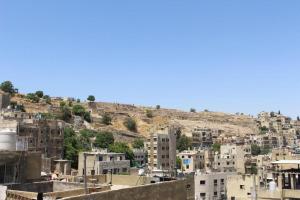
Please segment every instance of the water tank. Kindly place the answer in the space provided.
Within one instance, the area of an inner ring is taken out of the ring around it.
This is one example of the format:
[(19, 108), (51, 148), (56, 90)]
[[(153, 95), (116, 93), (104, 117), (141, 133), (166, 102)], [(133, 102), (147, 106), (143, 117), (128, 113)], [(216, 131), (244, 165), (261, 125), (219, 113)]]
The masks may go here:
[(7, 128), (5, 129), (1, 129), (0, 132), (0, 150), (13, 151), (17, 150), (16, 149), (16, 130)]
[(272, 192), (276, 190), (276, 183), (273, 181), (272, 180), (269, 184), (269, 191), (271, 191)]

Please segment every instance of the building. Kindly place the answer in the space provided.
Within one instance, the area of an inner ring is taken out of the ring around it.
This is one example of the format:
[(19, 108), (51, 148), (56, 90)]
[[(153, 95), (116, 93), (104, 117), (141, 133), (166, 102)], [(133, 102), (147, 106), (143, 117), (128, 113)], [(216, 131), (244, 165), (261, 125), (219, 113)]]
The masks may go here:
[(0, 151), (0, 184), (10, 184), (23, 183), (40, 180), (41, 176), (41, 154), (38, 152), (11, 151), (10, 151)]
[(116, 153), (104, 151), (98, 151), (94, 152), (83, 152), (79, 153), (78, 166), (78, 175), (83, 177), (84, 173), (84, 157), (86, 156), (86, 170), (87, 175), (92, 175), (94, 172), (94, 175), (105, 174), (111, 173), (116, 174), (124, 173), (125, 174), (129, 173), (130, 169), (130, 161), (125, 159), (125, 154), (123, 153)]
[(175, 171), (176, 163), (176, 138), (178, 129), (174, 127), (165, 127), (167, 128), (162, 128), (158, 130), (154, 133), (152, 132), (150, 137), (145, 144), (146, 150), (147, 148), (148, 157), (148, 161), (149, 169), (152, 170), (166, 170), (170, 172), (171, 172)]
[(231, 173), (227, 172), (228, 173), (220, 172), (212, 172), (210, 173), (206, 173), (200, 174), (202, 173), (197, 173), (194, 178), (195, 182), (195, 200), (221, 200), (226, 199), (226, 190), (227, 178), (229, 175), (233, 175), (235, 173)]
[(225, 172), (232, 172), (245, 173), (245, 163), (247, 159), (251, 157), (251, 147), (252, 146), (248, 145), (247, 145), (225, 144), (227, 145), (221, 145), (219, 154), (215, 154), (214, 158), (213, 169), (218, 171)]
[(273, 177), (272, 176), (272, 181), (269, 182), (268, 187), (260, 187), (257, 192), (258, 199), (273, 200), (278, 200), (287, 199), (294, 200), (299, 199), (300, 195), (300, 172), (299, 168), (300, 162), (299, 160), (282, 160), (274, 162), (273, 161), (274, 168), (272, 173)]
[(4, 92), (1, 90), (0, 91), (0, 110), (2, 109), (6, 109), (10, 104), (10, 96), (9, 94)]
[(192, 150), (186, 150), (182, 152), (181, 152), (176, 156), (181, 159), (181, 166), (182, 166), (181, 170), (185, 173), (191, 173), (201, 169), (203, 170), (205, 166), (205, 156), (204, 151)]
[(142, 167), (140, 166), (144, 166), (146, 163), (147, 153), (145, 149), (133, 149), (134, 159), (136, 165)]
[(71, 175), (71, 161), (69, 160), (64, 160), (60, 159), (62, 160), (54, 160), (55, 169), (54, 170), (53, 169), (54, 173), (61, 175)]
[(219, 136), (219, 132), (218, 130), (214, 130), (209, 128), (202, 128), (198, 127), (194, 129), (192, 133), (192, 143), (193, 147), (198, 148), (200, 147), (205, 148), (210, 147), (213, 143), (213, 139), (215, 139)]
[(23, 120), (15, 119), (0, 119), (0, 138), (1, 136), (0, 145), (0, 150), (18, 151), (41, 152), (44, 158), (58, 159), (62, 158), (63, 154), (64, 123), (65, 122), (54, 120), (30, 119)]
[[(256, 198), (253, 198), (255, 193), (255, 187), (257, 188), (259, 184), (259, 182), (258, 178), (254, 175), (232, 175), (227, 177), (227, 199), (230, 200), (251, 200)], [(255, 182), (255, 186), (254, 188), (254, 184)]]

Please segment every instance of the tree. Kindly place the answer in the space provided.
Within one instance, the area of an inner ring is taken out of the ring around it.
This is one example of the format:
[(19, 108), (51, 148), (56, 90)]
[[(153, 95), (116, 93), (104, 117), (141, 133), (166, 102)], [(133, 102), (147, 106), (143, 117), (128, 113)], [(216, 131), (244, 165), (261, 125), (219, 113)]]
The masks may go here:
[(84, 107), (80, 105), (76, 104), (78, 105), (74, 105), (72, 109), (72, 110), (74, 114), (74, 115), (81, 116), (82, 116), (82, 118), (85, 113), (86, 112)]
[(66, 122), (70, 122), (71, 118), (72, 120), (72, 115), (70, 109), (66, 106), (61, 106), (60, 109), (62, 113), (62, 115), (61, 119)]
[(181, 169), (182, 165), (182, 160), (178, 157), (176, 157), (176, 167), (177, 169)]
[(261, 147), (261, 151), (260, 154), (263, 155), (269, 154), (271, 152), (271, 148), (267, 146), (266, 146), (262, 148)]
[(96, 136), (97, 132), (92, 130), (86, 129), (82, 129), (84, 130), (80, 130), (80, 132), (79, 132), (82, 137), (87, 138), (91, 138)]
[(83, 137), (79, 137), (72, 128), (66, 127), (64, 130), (64, 158), (72, 161), (71, 164), (72, 168), (78, 168), (78, 153), (82, 151), (88, 151), (90, 148)]
[(191, 138), (190, 138), (185, 135), (181, 135), (177, 141), (176, 142), (176, 147), (178, 151), (179, 149), (179, 152), (183, 152), (181, 151), (187, 150), (192, 147), (191, 142), (192, 144)]
[(281, 113), (280, 109), (278, 112), (279, 116)]
[(137, 132), (137, 127), (136, 122), (133, 118), (129, 117), (125, 119), (124, 123), (123, 123), (125, 127), (129, 130), (133, 132)]
[(133, 166), (134, 160), (134, 156), (133, 152), (126, 143), (120, 142), (115, 142), (115, 143), (109, 146), (109, 150), (110, 152), (121, 153), (125, 153), (125, 156), (127, 160), (130, 160), (131, 166)]
[(40, 97), (36, 96), (36, 94), (32, 93), (28, 93), (26, 96), (27, 99), (34, 103), (38, 103), (39, 102), (39, 98)]
[(92, 120), (90, 112), (85, 112), (83, 117), (85, 121), (89, 122), (90, 124), (92, 121)]
[(44, 95), (43, 91), (36, 91), (35, 94), (37, 97), (42, 98)]
[(270, 114), (271, 117), (275, 117), (275, 113), (272, 111)]
[(60, 107), (62, 107), (66, 106), (66, 103), (64, 101), (60, 101)]
[(81, 102), (79, 98), (75, 101), (78, 103), (80, 103)]
[(93, 95), (89, 95), (87, 99), (88, 101), (93, 102), (95, 101), (95, 97)]
[(94, 145), (99, 148), (104, 148), (102, 149), (110, 148), (108, 147), (114, 143), (114, 137), (112, 133), (110, 132), (100, 132), (102, 133), (97, 133), (96, 138)]
[(252, 144), (251, 147), (251, 154), (254, 156), (256, 156), (260, 154), (261, 153), (261, 149), (258, 145), (254, 144)]
[(51, 99), (49, 95), (45, 95), (44, 94), (43, 99), (45, 99), (47, 104), (51, 104)]
[(156, 105), (156, 109), (158, 110), (162, 107), (160, 105)]
[(195, 108), (191, 108), (190, 111), (190, 112), (195, 113), (196, 111), (196, 109)]
[(141, 139), (135, 139), (133, 142), (132, 147), (136, 149), (143, 149), (144, 147), (144, 141)]
[(220, 152), (221, 144), (217, 143), (214, 143), (212, 146), (213, 151), (216, 152)]
[(146, 115), (148, 118), (152, 118), (153, 116), (153, 112), (152, 111), (147, 109), (146, 111)]
[(112, 120), (111, 116), (107, 113), (103, 113), (105, 114), (102, 116), (102, 118), (101, 122), (106, 125), (110, 125)]
[(2, 91), (12, 94), (15, 93), (15, 90), (13, 85), (11, 81), (5, 81), (1, 83), (0, 88)]
[(300, 117), (298, 115), (297, 117), (297, 121), (300, 121)]

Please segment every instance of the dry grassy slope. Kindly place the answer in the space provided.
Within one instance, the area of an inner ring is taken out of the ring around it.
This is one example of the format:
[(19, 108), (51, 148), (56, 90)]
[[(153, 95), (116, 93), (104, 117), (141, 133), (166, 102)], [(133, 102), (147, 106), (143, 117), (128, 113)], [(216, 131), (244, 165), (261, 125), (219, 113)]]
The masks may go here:
[[(191, 130), (196, 126), (221, 129), (227, 135), (243, 135), (251, 133), (258, 133), (257, 127), (254, 119), (248, 116), (244, 116), (221, 113), (222, 112), (205, 112), (193, 113), (172, 109), (164, 109), (156, 110), (155, 108), (138, 106), (121, 104), (97, 102), (98, 103), (80, 103), (85, 107), (91, 111), (94, 122), (89, 126), (97, 130), (117, 131), (119, 133), (120, 139), (132, 138), (140, 136), (147, 137), (152, 126), (166, 125), (170, 123), (181, 125), (185, 134), (189, 136), (191, 135)], [(11, 100), (24, 104), (26, 111), (35, 113), (40, 112), (51, 112), (49, 105), (42, 103), (32, 103), (21, 97), (17, 96)], [(124, 127), (123, 122), (129, 116), (134, 118), (136, 120), (138, 128), (138, 133), (131, 133)], [(105, 113), (110, 113), (113, 118), (112, 125), (106, 126), (101, 123), (101, 117)], [(154, 118), (146, 118), (146, 110), (148, 109), (153, 110)], [(51, 102), (54, 106), (59, 106), (59, 101)]]

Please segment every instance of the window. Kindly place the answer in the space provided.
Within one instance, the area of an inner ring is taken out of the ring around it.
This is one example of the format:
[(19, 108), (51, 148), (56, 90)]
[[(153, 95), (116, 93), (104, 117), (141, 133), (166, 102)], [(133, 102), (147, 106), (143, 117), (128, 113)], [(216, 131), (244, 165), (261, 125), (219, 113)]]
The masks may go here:
[(200, 185), (205, 185), (205, 180), (200, 180)]
[(99, 156), (99, 161), (103, 161), (103, 157), (101, 156)]
[(245, 189), (245, 186), (244, 185), (240, 185), (240, 189)]
[(184, 158), (184, 156), (181, 157)]
[(235, 200), (235, 197), (231, 197), (231, 200)]
[(214, 179), (214, 185), (216, 186), (218, 184), (218, 180), (216, 179)]
[(251, 193), (247, 193), (247, 195), (251, 195)]
[(189, 155), (188, 158), (191, 158), (191, 155)]
[(206, 193), (200, 193), (200, 197), (206, 197)]
[(231, 163), (227, 162), (227, 166), (228, 165)]
[(186, 169), (189, 169), (189, 165), (186, 165)]
[(221, 183), (223, 186), (224, 182), (224, 179), (221, 179)]
[(217, 196), (217, 192), (214, 192), (214, 196)]

